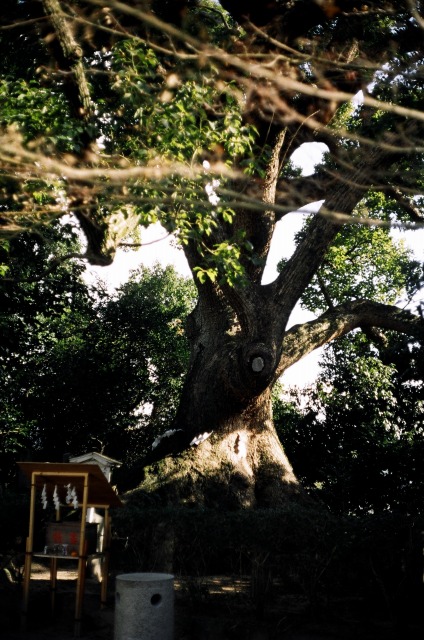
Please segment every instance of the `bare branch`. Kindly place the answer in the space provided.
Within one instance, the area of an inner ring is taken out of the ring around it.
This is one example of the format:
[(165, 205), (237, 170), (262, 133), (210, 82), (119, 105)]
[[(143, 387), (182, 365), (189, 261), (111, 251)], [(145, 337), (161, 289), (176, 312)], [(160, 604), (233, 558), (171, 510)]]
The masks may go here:
[(300, 325), (296, 325), (286, 332), (282, 344), (282, 355), (277, 371), (277, 377), (281, 376), (283, 372), (300, 359), (320, 347), (360, 327), (377, 327), (388, 330), (394, 330), (419, 339), (424, 339), (424, 320), (408, 311), (392, 306), (366, 300), (357, 300), (342, 304), (332, 310), (328, 311), (315, 320)]
[(424, 20), (423, 18), (418, 12), (416, 4), (413, 0), (407, 0), (407, 3), (411, 12), (411, 14), (417, 22), (421, 28), (422, 29), (424, 29)]
[[(32, 151), (23, 146), (19, 133), (13, 127), (7, 132), (0, 136), (0, 159), (4, 164), (31, 171), (33, 176), (46, 177), (46, 171), (53, 175), (77, 182), (94, 184), (106, 179), (109, 185), (123, 185), (126, 181), (139, 179), (155, 181), (174, 175), (192, 179), (206, 174), (202, 164), (189, 165), (184, 163), (172, 162), (160, 159), (152, 165), (142, 166), (131, 166), (123, 157), (113, 158), (92, 153), (91, 164), (98, 164), (98, 166), (90, 167), (79, 167), (75, 166), (77, 159), (69, 154), (60, 159), (51, 157), (44, 154)], [(222, 162), (210, 163), (207, 172), (211, 175), (217, 175), (232, 178), (241, 177), (241, 173), (233, 170)]]
[(73, 104), (77, 114), (85, 120), (87, 120), (93, 115), (94, 109), (91, 99), (89, 86), (87, 80), (84, 67), (83, 54), (83, 49), (75, 39), (73, 34), (71, 25), (61, 7), (59, 0), (42, 0), (45, 11), (52, 25), (61, 47), (65, 65), (65, 68), (69, 68), (72, 72), (74, 77), (78, 92), (78, 100), (79, 104)]
[(409, 215), (413, 221), (419, 224), (424, 226), (424, 217), (423, 213), (414, 203), (413, 199), (409, 197), (398, 188), (388, 188), (388, 194), (392, 196), (396, 201)]

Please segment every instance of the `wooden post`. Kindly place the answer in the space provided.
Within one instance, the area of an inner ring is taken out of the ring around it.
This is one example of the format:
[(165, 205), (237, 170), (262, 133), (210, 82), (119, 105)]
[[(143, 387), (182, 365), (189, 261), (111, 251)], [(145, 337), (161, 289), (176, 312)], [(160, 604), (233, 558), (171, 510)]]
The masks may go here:
[(111, 536), (111, 521), (110, 516), (109, 507), (106, 507), (105, 510), (104, 529), (103, 546), (102, 571), (101, 594), (101, 608), (105, 608), (107, 604), (108, 573), (109, 573), (110, 548)]
[(50, 561), (50, 592), (51, 612), (53, 616), (55, 609), (56, 602), (57, 582), (57, 558), (53, 557)]
[(36, 486), (36, 474), (34, 471), (31, 475), (31, 489), (30, 506), (29, 529), (28, 536), (26, 540), (26, 547), (24, 571), (24, 587), (22, 611), (21, 625), (23, 630), (26, 630), (29, 596), (29, 589), (31, 576), (32, 564), (33, 543), (34, 531), (35, 508)]
[(85, 575), (87, 560), (86, 525), (88, 494), (88, 476), (87, 472), (84, 476), (84, 481), (83, 500), (81, 514), (81, 522), (79, 548), (78, 573), (77, 589), (76, 600), (75, 615), (74, 636), (78, 638), (81, 632), (81, 621), (83, 600), (85, 581)]
[[(52, 557), (50, 563), (50, 590), (51, 608), (51, 612), (53, 616), (55, 609), (56, 604), (57, 582), (57, 574), (58, 560), (56, 557)], [(60, 522), (60, 506), (56, 511), (56, 522)]]

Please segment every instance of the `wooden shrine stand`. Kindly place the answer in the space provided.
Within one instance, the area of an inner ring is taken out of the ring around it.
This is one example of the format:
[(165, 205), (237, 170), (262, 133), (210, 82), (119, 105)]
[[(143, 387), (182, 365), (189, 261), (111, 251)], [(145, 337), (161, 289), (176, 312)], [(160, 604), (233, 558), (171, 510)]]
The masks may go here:
[[(32, 562), (34, 556), (50, 558), (50, 583), (52, 598), (52, 607), (54, 609), (58, 559), (78, 562), (78, 573), (76, 595), (74, 636), (79, 638), (81, 630), (81, 621), (87, 559), (86, 519), (88, 507), (103, 508), (105, 512), (103, 547), (102, 553), (95, 553), (102, 558), (101, 606), (106, 605), (110, 546), (110, 536), (111, 524), (109, 508), (123, 505), (97, 464), (18, 462), (19, 466), (31, 483), (29, 526), (28, 536), (26, 540), (26, 549), (24, 573), (22, 614), (22, 627), (26, 629)], [(61, 504), (65, 504), (68, 483), (75, 488), (81, 513), (79, 525), (78, 547), (73, 556), (53, 553), (33, 552), (35, 512), (37, 490), (41, 500), (41, 492), (45, 486), (50, 503), (55, 487)]]

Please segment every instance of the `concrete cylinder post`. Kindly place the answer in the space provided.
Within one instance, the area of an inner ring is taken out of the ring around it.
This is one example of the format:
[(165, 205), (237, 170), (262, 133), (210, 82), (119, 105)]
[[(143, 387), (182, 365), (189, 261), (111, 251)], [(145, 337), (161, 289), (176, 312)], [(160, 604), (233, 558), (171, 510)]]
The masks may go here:
[(130, 573), (116, 576), (115, 619), (115, 640), (173, 640), (174, 634), (174, 575), (162, 573)]

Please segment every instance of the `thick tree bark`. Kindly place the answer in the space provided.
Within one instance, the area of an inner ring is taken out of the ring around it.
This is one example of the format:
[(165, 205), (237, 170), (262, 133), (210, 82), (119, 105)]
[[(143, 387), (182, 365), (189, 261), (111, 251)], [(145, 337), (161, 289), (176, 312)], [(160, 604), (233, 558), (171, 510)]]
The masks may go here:
[[(225, 411), (220, 407), (220, 426), (211, 415), (208, 422), (210, 432), (199, 433), (200, 440), (204, 435), (205, 440), (199, 444), (193, 444), (177, 456), (164, 458), (161, 462), (149, 467), (142, 489), (154, 492), (164, 505), (193, 505), (229, 509), (276, 506), (303, 494), (273, 426), (269, 390), (247, 404), (242, 410), (226, 405)], [(209, 393), (196, 388), (191, 398), (191, 411), (202, 410), (203, 401)], [(224, 412), (228, 416), (224, 422)]]

